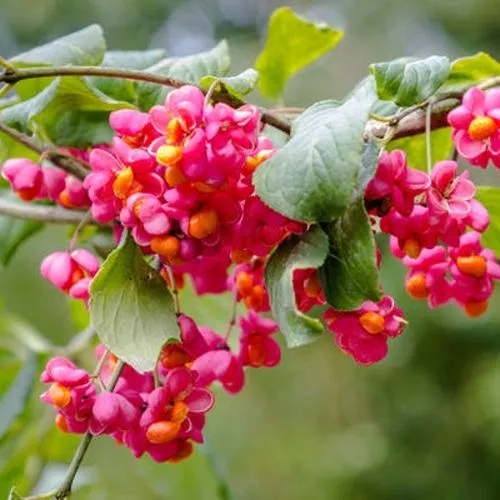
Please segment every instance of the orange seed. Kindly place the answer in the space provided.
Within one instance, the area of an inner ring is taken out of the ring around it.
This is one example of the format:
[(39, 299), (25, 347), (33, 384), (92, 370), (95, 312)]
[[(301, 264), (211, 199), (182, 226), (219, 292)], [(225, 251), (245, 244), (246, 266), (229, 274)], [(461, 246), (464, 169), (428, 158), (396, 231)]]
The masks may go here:
[(485, 259), (481, 256), (468, 256), (464, 257), (457, 257), (457, 266), (460, 271), (466, 274), (473, 276), (477, 278), (482, 278), (485, 274), (487, 270), (487, 264)]
[(385, 325), (385, 321), (384, 317), (379, 314), (375, 312), (368, 312), (359, 317), (359, 321), (362, 327), (370, 334), (375, 335), (381, 333), (384, 329)]
[(472, 120), (468, 128), (468, 133), (471, 139), (479, 141), (484, 140), (492, 136), (496, 131), (499, 128), (494, 119), (488, 116), (479, 116)]
[(164, 420), (153, 423), (149, 426), (146, 433), (146, 437), (149, 442), (153, 444), (163, 444), (171, 441), (176, 438), (179, 433), (180, 429), (180, 424), (178, 423)]
[(416, 299), (423, 299), (427, 298), (429, 292), (427, 287), (426, 278), (424, 274), (416, 274), (407, 280), (406, 285), (406, 290), (410, 296)]
[(70, 389), (65, 386), (61, 384), (56, 382), (57, 383), (53, 383), (49, 389), (49, 395), (53, 404), (59, 408), (63, 408), (67, 406), (71, 401), (71, 393)]

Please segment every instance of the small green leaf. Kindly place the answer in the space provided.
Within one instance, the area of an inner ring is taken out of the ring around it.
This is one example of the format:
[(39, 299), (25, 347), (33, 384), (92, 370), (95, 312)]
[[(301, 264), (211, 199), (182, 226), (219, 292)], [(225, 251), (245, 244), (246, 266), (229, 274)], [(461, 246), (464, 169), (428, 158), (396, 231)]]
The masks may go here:
[(35, 48), (16, 56), (8, 61), (14, 66), (35, 65), (99, 65), (103, 59), (106, 45), (102, 29), (99, 25), (94, 24), (85, 28)]
[(6, 124), (21, 130), (34, 132), (45, 140), (61, 146), (86, 147), (92, 144), (109, 142), (112, 136), (112, 131), (108, 124), (109, 112), (118, 109), (134, 107), (125, 101), (115, 101), (99, 91), (86, 79), (74, 77), (65, 78), (57, 78), (39, 94), (30, 99), (0, 111), (0, 119)]
[[(149, 72), (166, 76), (196, 85), (197, 85), (204, 76), (211, 75), (218, 77), (225, 76), (229, 70), (230, 60), (227, 43), (224, 39), (219, 44), (209, 51), (187, 56), (175, 58), (167, 58), (146, 69)], [(148, 110), (153, 106), (157, 104), (163, 103), (167, 94), (172, 90), (168, 87), (144, 82), (137, 84), (138, 104), (142, 110)]]
[(302, 236), (291, 236), (280, 245), (271, 256), (265, 269), (265, 280), (269, 293), (273, 317), (277, 322), (286, 340), (288, 347), (296, 347), (307, 344), (317, 339), (323, 331), (323, 327), (320, 321), (304, 314), (297, 310), (293, 286), (293, 272), (297, 269), (317, 268), (322, 265), (328, 255), (328, 238), (319, 227), (315, 226)]
[(163, 344), (170, 338), (178, 338), (179, 334), (172, 296), (160, 274), (145, 263), (143, 254), (133, 241), (131, 237), (127, 237), (107, 258), (91, 285), (90, 315), (92, 323), (102, 341), (112, 353), (141, 372), (152, 370)]
[(500, 63), (488, 54), (483, 52), (480, 52), (475, 55), (458, 59), (452, 62), (450, 74), (444, 85), (444, 90), (461, 90), (465, 87), (467, 87), (474, 83), (492, 77), (500, 76)]
[[(103, 60), (101, 66), (105, 67), (124, 68), (130, 69), (143, 70), (157, 63), (165, 57), (165, 51), (161, 49), (152, 49), (154, 50), (136, 51), (110, 51), (106, 52)], [(92, 84), (102, 92), (113, 99), (125, 101), (135, 104), (137, 98), (136, 85), (133, 81), (124, 79), (114, 78), (97, 78), (91, 78)]]
[(0, 440), (24, 409), (27, 400), (35, 383), (37, 368), (37, 360), (36, 355), (30, 351), (24, 365), (21, 369), (10, 387), (0, 400)]
[(266, 204), (281, 213), (293, 219), (309, 222), (328, 222), (341, 215), (351, 202), (357, 182), (365, 146), (363, 135), (369, 112), (376, 97), (373, 90), (372, 79), (369, 79), (353, 93), (351, 97), (341, 104), (334, 101), (319, 102), (306, 110), (294, 123), (291, 140), (274, 155), (260, 166), (254, 176), (254, 183), (257, 193)]
[(330, 239), (330, 252), (324, 264), (320, 269), (320, 275), (326, 299), (331, 306), (338, 310), (350, 310), (358, 308), (364, 300), (372, 300), (377, 301), (382, 297), (378, 284), (378, 273), (376, 265), (376, 250), (370, 222), (364, 207), (364, 201), (362, 197), (348, 208), (345, 214), (325, 227)]
[[(387, 146), (388, 151), (392, 151), (396, 149), (400, 149), (406, 152), (408, 165), (413, 168), (425, 171), (427, 170), (426, 157), (426, 134), (418, 134), (420, 135), (406, 137), (392, 141)], [(448, 159), (453, 147), (453, 143), (451, 133), (451, 129), (447, 127), (435, 130), (431, 132), (431, 147), (433, 163)]]
[(401, 106), (409, 106), (420, 103), (435, 93), (448, 77), (450, 70), (450, 64), (448, 58), (440, 56), (432, 56), (424, 59), (402, 58), (387, 62), (372, 64), (370, 69), (375, 78), (377, 91), (380, 98), (386, 100), (390, 100)]
[(221, 92), (221, 88), (226, 91), (231, 95), (239, 98), (253, 91), (259, 79), (259, 75), (257, 71), (251, 68), (250, 68), (235, 76), (219, 78), (213, 75), (204, 76), (200, 81), (200, 85), (203, 90), (208, 91), (212, 84), (218, 79), (220, 83), (215, 89)]
[(0, 265), (7, 266), (16, 252), (23, 243), (31, 237), (39, 232), (43, 229), (44, 224), (40, 222), (27, 220), (16, 219), (4, 216), (0, 216)]
[(477, 186), (475, 198), (483, 204), (489, 212), (490, 220), (489, 228), (483, 233), (481, 241), (484, 246), (492, 249), (496, 253), (497, 257), (500, 257), (500, 187), (484, 186)]
[(270, 18), (266, 43), (264, 48), (256, 60), (255, 66), (261, 77), (259, 81), (259, 88), (265, 96), (274, 99), (278, 97), (283, 90), (288, 79), (301, 70), (337, 46), (343, 36), (343, 31), (331, 27), (324, 23), (315, 23), (298, 15), (288, 7), (281, 7), (274, 12)]

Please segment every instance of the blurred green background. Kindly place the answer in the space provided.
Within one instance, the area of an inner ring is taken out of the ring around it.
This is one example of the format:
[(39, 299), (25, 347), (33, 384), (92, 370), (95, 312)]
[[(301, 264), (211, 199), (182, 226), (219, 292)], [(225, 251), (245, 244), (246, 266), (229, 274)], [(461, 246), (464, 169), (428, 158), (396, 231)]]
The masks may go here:
[[(158, 465), (146, 458), (135, 460), (127, 450), (106, 439), (95, 440), (81, 476), (84, 484), (74, 495), (74, 499), (170, 499), (209, 500), (223, 496), (217, 477), (228, 482), (234, 500), (327, 500), (500, 499), (500, 306), (497, 295), (485, 317), (471, 321), (453, 306), (430, 312), (425, 304), (412, 301), (403, 293), (403, 266), (386, 256), (381, 277), (387, 292), (396, 296), (410, 323), (404, 336), (392, 342), (390, 356), (373, 368), (360, 368), (336, 349), (328, 335), (318, 343), (298, 350), (284, 351), (283, 362), (273, 370), (262, 369), (250, 371), (244, 391), (235, 397), (220, 393), (207, 425), (208, 446), (182, 465)], [(229, 39), (235, 72), (251, 65), (260, 49), (270, 11), (284, 3), (261, 0), (85, 0), (0, 0), (0, 54), (6, 57), (94, 22), (103, 25), (110, 49), (166, 48), (170, 55), (182, 55), (206, 49), (223, 37)], [(286, 2), (306, 15), (346, 29), (346, 36), (338, 49), (292, 80), (285, 91), (286, 105), (306, 105), (322, 98), (341, 97), (366, 74), (368, 63), (404, 55), (444, 54), (453, 57), (485, 50), (498, 58), (500, 52), (498, 0), (351, 0)], [(65, 344), (74, 333), (65, 298), (37, 275), (39, 263), (45, 254), (65, 247), (63, 229), (50, 228), (28, 242), (5, 270), (0, 270), (0, 297), (6, 309), (23, 317), (56, 343)], [(26, 441), (21, 434), (14, 452), (21, 457), (18, 470), (30, 479), (39, 478), (38, 490), (48, 489), (65, 471), (59, 460), (70, 458), (76, 439), (53, 433), (53, 439), (36, 443), (36, 434)], [(199, 322), (217, 327), (227, 322), (227, 301), (210, 298), (198, 305), (190, 294), (182, 299), (186, 310), (195, 312)], [(42, 472), (38, 463), (23, 463), (24, 447), (33, 444), (52, 461)], [(4, 498), (16, 475), (7, 471), (0, 482), (0, 498)], [(37, 426), (44, 417), (43, 406), (34, 400), (32, 416)], [(497, 172), (485, 173), (491, 180)]]

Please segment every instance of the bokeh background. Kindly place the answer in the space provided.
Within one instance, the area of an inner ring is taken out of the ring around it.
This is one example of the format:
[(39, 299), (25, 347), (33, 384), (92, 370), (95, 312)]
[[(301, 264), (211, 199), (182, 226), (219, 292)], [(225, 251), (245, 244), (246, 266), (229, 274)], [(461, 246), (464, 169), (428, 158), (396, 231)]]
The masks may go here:
[[(388, 257), (383, 264), (382, 283), (406, 312), (409, 325), (404, 336), (392, 342), (390, 356), (373, 368), (359, 367), (337, 350), (329, 337), (303, 349), (284, 351), (283, 362), (273, 370), (261, 369), (250, 372), (245, 390), (235, 397), (220, 393), (207, 425), (208, 446), (181, 465), (157, 465), (147, 458), (136, 460), (127, 451), (107, 439), (96, 440), (87, 458), (75, 499), (109, 500), (134, 498), (208, 500), (224, 498), (226, 481), (235, 500), (369, 500), (500, 499), (500, 303), (497, 295), (485, 317), (472, 321), (451, 305), (435, 312), (405, 296), (402, 265)], [(221, 38), (229, 39), (235, 72), (251, 66), (262, 45), (269, 13), (283, 2), (260, 0), (0, 0), (0, 53), (4, 58), (97, 21), (103, 26), (110, 49), (165, 48), (170, 55), (183, 55), (210, 48)], [(406, 55), (444, 54), (453, 57), (485, 50), (498, 59), (500, 52), (498, 0), (323, 0), (286, 3), (308, 16), (347, 30), (340, 47), (289, 83), (283, 99), (288, 106), (304, 106), (322, 98), (341, 97), (366, 74), (368, 63)], [(64, 247), (64, 229), (49, 228), (28, 242), (5, 270), (0, 270), (0, 299), (6, 309), (22, 317), (56, 343), (65, 344), (75, 332), (64, 297), (38, 276), (39, 261), (48, 253)], [(50, 462), (42, 471), (30, 462), (20, 466), (30, 480), (37, 479), (37, 490), (45, 490), (65, 472), (61, 461), (70, 458), (76, 440), (66, 436), (37, 444)], [(197, 304), (189, 292), (181, 301), (202, 323), (222, 328), (228, 316), (228, 300), (211, 297)], [(4, 474), (0, 488), (1, 499), (11, 485)], [(35, 420), (43, 418), (42, 406), (35, 403)], [(483, 178), (493, 180), (499, 172), (487, 172)]]

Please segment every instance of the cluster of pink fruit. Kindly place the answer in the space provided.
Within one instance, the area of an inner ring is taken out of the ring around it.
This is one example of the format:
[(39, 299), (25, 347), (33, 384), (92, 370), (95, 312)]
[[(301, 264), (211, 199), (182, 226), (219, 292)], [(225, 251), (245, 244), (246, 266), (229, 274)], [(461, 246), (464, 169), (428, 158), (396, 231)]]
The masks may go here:
[[(230, 393), (240, 392), (244, 382), (244, 367), (276, 366), (280, 359), (280, 348), (273, 336), (279, 326), (261, 314), (271, 310), (263, 274), (268, 256), (287, 235), (305, 232), (307, 225), (289, 219), (266, 206), (253, 191), (252, 174), (275, 151), (270, 141), (262, 135), (258, 108), (248, 105), (235, 109), (220, 103), (212, 105), (197, 87), (186, 86), (170, 93), (164, 105), (153, 107), (148, 113), (126, 110), (113, 112), (109, 121), (116, 135), (111, 143), (78, 154), (88, 160), (91, 170), (82, 183), (55, 168), (43, 168), (27, 160), (11, 159), (3, 165), (3, 175), (23, 200), (49, 198), (67, 208), (90, 208), (95, 221), (113, 226), (117, 240), (125, 228), (145, 254), (157, 256), (168, 287), (173, 287), (166, 269), (171, 269), (178, 288), (182, 288), (185, 276), (190, 276), (198, 294), (230, 292), (250, 311), (239, 319), (240, 339), (236, 353), (228, 346), (228, 338), (195, 324), (191, 317), (179, 316), (180, 340), (164, 344), (154, 378), (153, 372), (141, 374), (126, 365), (113, 392), (104, 390), (117, 358), (100, 347), (98, 357), (108, 356), (99, 374), (91, 376), (66, 359), (54, 358), (48, 364), (41, 380), (52, 385), (41, 399), (57, 408), (57, 426), (65, 432), (107, 434), (130, 448), (137, 457), (147, 452), (156, 460), (176, 462), (192, 454), (192, 442), (201, 442), (206, 413), (215, 401), (209, 385), (217, 381)], [(480, 235), (490, 223), (487, 211), (474, 197), (475, 189), (466, 172), (458, 175), (456, 161), (438, 162), (429, 174), (408, 167), (404, 153), (398, 150), (382, 154), (375, 176), (366, 188), (365, 201), (375, 229), (391, 235), (391, 252), (410, 269), (405, 286), (412, 297), (427, 300), (432, 308), (454, 300), (472, 317), (485, 312), (495, 279), (500, 279), (500, 267), (493, 252), (481, 247)], [(367, 301), (354, 311), (337, 311), (329, 307), (323, 316), (339, 347), (361, 364), (371, 364), (387, 356), (388, 339), (400, 335), (406, 323), (403, 313), (386, 294), (378, 303)], [(474, 165), (485, 167), (489, 161), (500, 167), (500, 91), (472, 89), (465, 94), (462, 104), (448, 115), (458, 153)], [(70, 296), (89, 301), (89, 283), (99, 270), (99, 262), (88, 250), (72, 250), (49, 255), (41, 265), (42, 275)], [(326, 302), (316, 269), (295, 270), (293, 284), (297, 308), (304, 313)]]
[(82, 433), (89, 431), (94, 435), (110, 434), (117, 442), (127, 445), (137, 458), (147, 453), (156, 461), (177, 462), (190, 456), (193, 450), (193, 442), (202, 443), (205, 415), (214, 405), (214, 394), (208, 387), (217, 380), (228, 393), (237, 393), (242, 389), (244, 382), (244, 367), (273, 366), (280, 362), (280, 347), (271, 335), (277, 331), (276, 323), (251, 311), (248, 316), (240, 318), (241, 337), (239, 353), (235, 354), (228, 348), (227, 339), (206, 328), (198, 327), (192, 319), (184, 315), (179, 316), (181, 340), (167, 343), (162, 350), (157, 368), (157, 384), (152, 371), (141, 374), (126, 364), (113, 391), (103, 390), (110, 378), (117, 360), (100, 345), (97, 349), (97, 358), (107, 357), (98, 375), (92, 376), (84, 370), (77, 368), (69, 359), (58, 357), (50, 360), (41, 376), (42, 382), (50, 384), (49, 389), (42, 395), (41, 400), (57, 409), (56, 424), (63, 432)]

